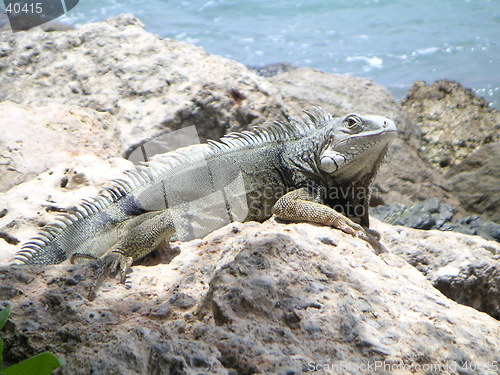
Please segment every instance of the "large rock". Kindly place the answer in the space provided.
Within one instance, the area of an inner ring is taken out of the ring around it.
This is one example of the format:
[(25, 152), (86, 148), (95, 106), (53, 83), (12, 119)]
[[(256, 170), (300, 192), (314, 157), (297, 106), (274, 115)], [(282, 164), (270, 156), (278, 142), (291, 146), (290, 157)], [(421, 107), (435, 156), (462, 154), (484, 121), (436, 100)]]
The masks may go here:
[(399, 255), (424, 274), (431, 281), (434, 286), (451, 299), (483, 311), (500, 320), (500, 243), (492, 241), (488, 241), (479, 237), (450, 232), (442, 232), (434, 230), (426, 231), (400, 227), (383, 225), (378, 221), (374, 219), (374, 228), (383, 232), (383, 241), (391, 252)]
[(422, 152), (435, 167), (446, 169), (461, 162), (471, 153), (485, 144), (500, 140), (500, 112), (490, 106), (486, 100), (457, 82), (446, 80), (439, 80), (430, 85), (422, 81), (417, 81), (408, 93), (402, 104), (413, 120), (422, 130)]
[(237, 130), (261, 123), (269, 117), (279, 119), (282, 113), (278, 94), (272, 85), (237, 62), (209, 54), (202, 49), (185, 43), (159, 37), (144, 30), (141, 22), (131, 16), (121, 16), (105, 22), (84, 25), (80, 29), (57, 33), (48, 33), (33, 29), (27, 32), (13, 33), (0, 33), (0, 101), (9, 100), (22, 104), (45, 105), (51, 103), (72, 104), (111, 114), (120, 127), (122, 139), (122, 152), (134, 145), (167, 129), (174, 129), (189, 125), (198, 125), (201, 138), (218, 138), (228, 131)]
[(96, 155), (105, 160), (120, 153), (121, 146), (119, 130), (109, 114), (104, 113), (85, 108), (54, 103), (42, 106), (21, 105), (8, 101), (0, 102), (0, 155), (0, 193), (18, 184), (34, 178), (41, 173), (59, 164), (66, 159), (73, 156), (91, 154)]
[[(432, 365), (435, 373), (495, 375), (500, 341), (500, 323), (490, 316), (451, 301), (433, 287), (421, 274), (399, 257), (389, 254), (377, 257), (365, 242), (332, 229), (306, 224), (277, 224), (271, 221), (262, 225), (257, 223), (234, 224), (216, 231), (203, 240), (179, 244), (178, 255), (169, 263), (134, 267), (127, 289), (108, 280), (93, 303), (84, 298), (93, 269), (81, 266), (21, 267), (0, 268), (0, 300), (13, 304), (13, 313), (3, 335), (6, 345), (4, 360), (9, 364), (44, 350), (50, 350), (67, 359), (60, 374), (88, 373), (119, 374), (151, 373), (158, 374), (249, 374), (260, 373), (289, 374), (325, 370), (345, 374), (383, 373), (388, 372), (376, 366), (393, 366), (394, 373), (428, 374)], [(428, 233), (401, 228), (389, 240), (391, 246), (429, 246)], [(456, 242), (433, 244), (444, 252)], [(465, 236), (471, 246), (477, 245), (477, 239), (469, 236)]]
[(445, 177), (449, 179), (449, 184), (453, 192), (459, 199), (463, 207), (470, 212), (479, 214), (484, 218), (488, 218), (500, 224), (500, 162), (500, 142), (495, 142), (480, 147), (460, 163), (453, 166), (445, 173)]

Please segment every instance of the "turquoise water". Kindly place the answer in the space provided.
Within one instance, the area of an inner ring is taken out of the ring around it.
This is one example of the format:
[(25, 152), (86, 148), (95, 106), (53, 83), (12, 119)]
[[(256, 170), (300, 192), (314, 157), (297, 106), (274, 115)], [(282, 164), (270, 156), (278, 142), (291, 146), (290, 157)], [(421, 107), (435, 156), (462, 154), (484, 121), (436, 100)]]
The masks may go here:
[(331, 1), (311, 0), (287, 1), (240, 0), (184, 1), (152, 0), (82, 0), (65, 18), (66, 22), (77, 24), (100, 20), (123, 13), (131, 13), (140, 18), (148, 30), (163, 36), (186, 41), (205, 48), (208, 52), (231, 58), (248, 65), (261, 65), (285, 61), (300, 66), (314, 67), (327, 72), (347, 74), (371, 78), (387, 87), (400, 99), (415, 80), (433, 81), (444, 78), (456, 80), (475, 90), (498, 108), (500, 103), (500, 0), (335, 0)]

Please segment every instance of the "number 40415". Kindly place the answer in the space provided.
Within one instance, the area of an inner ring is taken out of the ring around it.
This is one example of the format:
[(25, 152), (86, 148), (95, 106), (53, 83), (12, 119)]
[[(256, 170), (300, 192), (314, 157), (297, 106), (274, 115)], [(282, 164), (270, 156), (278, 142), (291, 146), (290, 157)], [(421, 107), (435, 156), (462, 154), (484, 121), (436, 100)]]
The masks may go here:
[(39, 14), (43, 12), (42, 5), (42, 3), (31, 3), (29, 4), (25, 3), (22, 5), (19, 3), (15, 3), (9, 2), (4, 10), (8, 13), (24, 13)]

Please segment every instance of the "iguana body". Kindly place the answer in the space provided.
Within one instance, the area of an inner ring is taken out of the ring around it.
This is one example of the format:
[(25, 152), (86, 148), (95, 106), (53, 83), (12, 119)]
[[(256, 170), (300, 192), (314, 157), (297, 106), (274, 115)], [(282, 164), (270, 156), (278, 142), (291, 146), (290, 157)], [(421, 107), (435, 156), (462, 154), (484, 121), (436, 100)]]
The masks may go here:
[[(274, 214), (281, 219), (314, 222), (332, 226), (369, 241), (375, 248), (379, 247), (378, 236), (368, 228), (369, 187), (396, 132), (395, 124), (390, 120), (379, 116), (350, 115), (336, 119), (318, 108), (307, 120), (275, 124), (268, 128), (257, 129), (227, 135), (218, 142), (192, 146), (156, 156), (149, 164), (128, 172), (128, 179), (114, 181), (114, 186), (92, 201), (84, 201), (79, 208), (60, 217), (59, 222), (45, 227), (37, 237), (26, 243), (18, 253), (16, 258), (28, 264), (55, 264), (70, 258), (103, 258), (98, 279), (102, 279), (108, 271), (117, 269), (123, 277), (133, 261), (146, 255), (162, 242), (171, 238), (186, 239), (200, 237), (232, 221), (263, 221)], [(90, 298), (94, 297), (94, 283)]]

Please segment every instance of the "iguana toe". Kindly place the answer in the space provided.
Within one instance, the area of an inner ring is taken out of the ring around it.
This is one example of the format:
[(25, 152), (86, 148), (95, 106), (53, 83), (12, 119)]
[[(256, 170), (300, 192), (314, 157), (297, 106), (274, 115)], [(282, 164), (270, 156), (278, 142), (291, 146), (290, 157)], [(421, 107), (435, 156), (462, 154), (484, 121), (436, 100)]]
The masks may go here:
[(124, 255), (117, 251), (115, 251), (105, 256), (99, 260), (99, 265), (90, 288), (88, 296), (89, 302), (95, 299), (97, 291), (106, 277), (109, 276), (113, 279), (118, 273), (120, 277), (120, 283), (124, 284), (126, 280), (126, 275), (132, 264), (133, 259)]
[(380, 243), (381, 235), (377, 231), (367, 228), (366, 228), (354, 223), (349, 226), (345, 226), (349, 229), (340, 228), (346, 233), (351, 234), (355, 237), (357, 237), (369, 243), (372, 248), (374, 249), (376, 254), (378, 255), (382, 253), (387, 252), (387, 250), (381, 242)]

